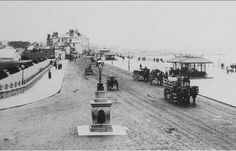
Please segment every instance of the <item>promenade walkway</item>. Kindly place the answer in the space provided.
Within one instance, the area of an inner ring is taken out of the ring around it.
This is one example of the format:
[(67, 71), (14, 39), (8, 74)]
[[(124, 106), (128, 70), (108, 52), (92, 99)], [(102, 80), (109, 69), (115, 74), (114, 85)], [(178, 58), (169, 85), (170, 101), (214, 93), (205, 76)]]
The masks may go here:
[(163, 88), (143, 82), (133, 81), (128, 71), (109, 65), (104, 65), (102, 73), (102, 78), (103, 82), (110, 74), (116, 76), (119, 82), (120, 87), (119, 91), (107, 91), (106, 96), (112, 102), (111, 111), (111, 125), (121, 125), (129, 128), (127, 136), (80, 137), (77, 132), (77, 126), (82, 125), (88, 125), (91, 121), (91, 108), (90, 101), (94, 99), (94, 94), (98, 80), (98, 71), (97, 67), (93, 65), (94, 75), (88, 76), (84, 78), (84, 70), (88, 65), (82, 57), (75, 61), (69, 62), (65, 73), (62, 88), (58, 94), (40, 101), (20, 107), (0, 111), (0, 150), (99, 150), (194, 150), (235, 150), (236, 146), (235, 142), (236, 138), (236, 109), (220, 103), (199, 96), (196, 106), (180, 107), (163, 100)]
[(61, 60), (62, 65), (62, 69), (60, 70), (56, 70), (53, 66), (51, 69), (50, 68), (52, 77), (50, 80), (48, 77), (48, 72), (45, 73), (42, 77), (34, 86), (23, 93), (15, 95), (11, 97), (3, 98), (5, 99), (0, 99), (0, 110), (10, 108), (24, 105), (38, 101), (42, 100), (51, 96), (59, 92), (61, 88), (63, 81), (65, 71), (67, 64), (67, 60), (63, 60), (62, 62)]
[[(235, 92), (236, 86), (234, 83), (236, 82), (236, 75), (235, 73), (231, 73), (227, 74), (225, 70), (221, 70), (220, 68), (211, 66), (207, 68), (207, 72), (209, 77), (213, 77), (215, 78), (199, 79), (191, 79), (191, 85), (194, 85), (199, 86), (200, 90), (199, 89), (199, 94), (212, 99), (216, 101), (236, 107), (236, 100), (235, 102), (236, 94)], [(139, 61), (136, 59), (131, 59), (130, 62), (130, 71), (137, 70), (139, 69), (139, 65), (142, 64), (143, 67), (147, 66), (150, 69), (156, 69), (156, 68), (161, 70), (164, 71), (169, 68), (171, 64), (169, 63), (158, 63), (151, 61)], [(128, 68), (128, 59), (123, 60), (123, 59), (118, 58), (118, 60), (113, 62), (109, 61), (105, 61), (105, 63), (127, 70)]]

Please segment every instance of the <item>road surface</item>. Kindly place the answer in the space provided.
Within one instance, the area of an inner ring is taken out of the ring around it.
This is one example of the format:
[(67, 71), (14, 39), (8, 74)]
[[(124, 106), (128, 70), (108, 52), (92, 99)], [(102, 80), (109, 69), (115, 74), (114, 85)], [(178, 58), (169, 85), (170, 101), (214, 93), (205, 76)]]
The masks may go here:
[(92, 65), (95, 75), (91, 76), (84, 76), (84, 70), (88, 65), (84, 58), (74, 62), (69, 62), (67, 67), (61, 92), (54, 96), (39, 102), (16, 108), (0, 111), (0, 149), (89, 149), (93, 150), (98, 149), (168, 149), (221, 149), (225, 150), (232, 149), (236, 149), (236, 108), (227, 106), (202, 97), (197, 97), (196, 106), (181, 107), (167, 102), (163, 99), (163, 88), (155, 85), (150, 85), (144, 82), (133, 81), (132, 77), (130, 72), (109, 65), (105, 65), (102, 72), (104, 82), (107, 75), (113, 75), (117, 77), (119, 82), (120, 90), (107, 92), (107, 96), (113, 103), (111, 109), (111, 120), (112, 124), (124, 126), (128, 128), (128, 136), (78, 137), (76, 127), (79, 125), (89, 125), (91, 118), (91, 107), (89, 103), (94, 97), (94, 93), (98, 79), (98, 72), (96, 66)]

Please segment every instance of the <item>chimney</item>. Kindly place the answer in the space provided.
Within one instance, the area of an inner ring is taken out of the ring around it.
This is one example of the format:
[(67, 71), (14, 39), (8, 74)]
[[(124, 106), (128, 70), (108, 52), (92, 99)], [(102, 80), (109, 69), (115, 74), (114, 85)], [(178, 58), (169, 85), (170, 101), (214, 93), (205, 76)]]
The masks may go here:
[(47, 36), (46, 43), (47, 41), (47, 46), (52, 45), (52, 41), (51, 36), (49, 33)]
[(47, 40), (51, 39), (51, 35), (49, 33), (47, 36)]
[(69, 35), (70, 37), (74, 37), (74, 30), (72, 29), (70, 30), (69, 31)]
[(76, 29), (75, 32), (76, 34), (79, 33), (78, 29)]
[(58, 32), (53, 32), (52, 38), (58, 38)]

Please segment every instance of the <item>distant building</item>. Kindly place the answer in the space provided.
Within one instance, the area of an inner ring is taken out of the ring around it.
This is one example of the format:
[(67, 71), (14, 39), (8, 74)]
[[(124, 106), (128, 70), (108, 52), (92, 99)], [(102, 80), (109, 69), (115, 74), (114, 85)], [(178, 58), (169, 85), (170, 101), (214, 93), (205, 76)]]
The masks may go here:
[(0, 49), (2, 49), (6, 47), (6, 46), (1, 40), (0, 42)]
[(0, 49), (0, 62), (6, 62), (17, 61), (21, 60), (21, 55), (19, 50), (17, 49), (15, 49), (11, 47), (6, 47), (2, 49)]
[(98, 56), (99, 57), (103, 57), (107, 55), (105, 54), (111, 53), (111, 50), (106, 48), (102, 48), (104, 49), (99, 49), (97, 50)]
[(47, 46), (42, 44), (36, 43), (34, 43), (34, 44), (28, 47), (22, 54), (22, 60), (38, 60), (43, 58), (47, 58), (50, 59), (55, 58), (55, 48), (51, 46)]
[(48, 34), (47, 36), (47, 40), (46, 41), (48, 46), (52, 46), (56, 48), (60, 48), (65, 51), (66, 56), (67, 55), (74, 54), (80, 54), (89, 49), (89, 39), (84, 35), (83, 35), (76, 30), (71, 29), (68, 33), (62, 34), (57, 33), (59, 32), (53, 32), (53, 34), (52, 35)]
[(116, 60), (115, 55), (116, 57), (116, 54), (112, 52), (110, 53), (106, 53), (105, 56), (105, 60)]

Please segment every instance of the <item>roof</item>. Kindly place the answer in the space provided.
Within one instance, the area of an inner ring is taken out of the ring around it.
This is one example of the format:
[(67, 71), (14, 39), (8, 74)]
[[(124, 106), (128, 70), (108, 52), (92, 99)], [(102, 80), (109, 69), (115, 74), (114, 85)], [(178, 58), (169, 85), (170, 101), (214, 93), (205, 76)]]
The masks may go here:
[(11, 47), (7, 47), (3, 49), (0, 49), (0, 58), (14, 58), (15, 56), (15, 54), (18, 50)]
[(33, 50), (34, 49), (34, 45), (32, 45), (28, 47), (27, 50)]
[(210, 61), (204, 58), (200, 57), (176, 57), (174, 58), (173, 58), (167, 61), (167, 62), (172, 63), (187, 63), (185, 64), (190, 63), (212, 63), (212, 61)]
[(112, 50), (108, 49), (104, 48), (105, 49), (98, 49), (99, 52), (110, 52)]
[(112, 52), (107, 53), (105, 54), (106, 56), (111, 55), (116, 55), (116, 53)]

